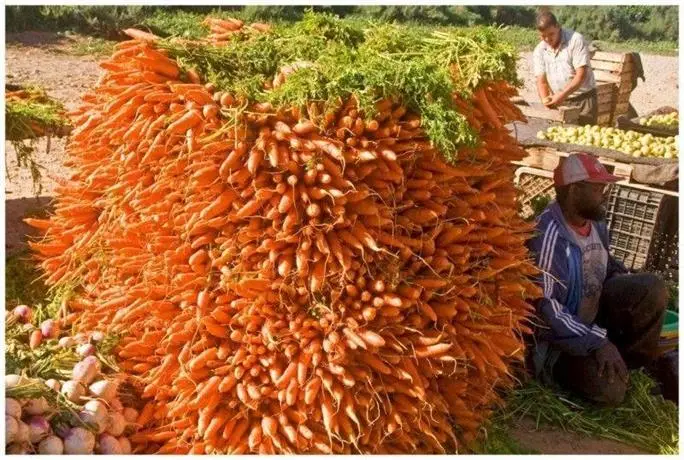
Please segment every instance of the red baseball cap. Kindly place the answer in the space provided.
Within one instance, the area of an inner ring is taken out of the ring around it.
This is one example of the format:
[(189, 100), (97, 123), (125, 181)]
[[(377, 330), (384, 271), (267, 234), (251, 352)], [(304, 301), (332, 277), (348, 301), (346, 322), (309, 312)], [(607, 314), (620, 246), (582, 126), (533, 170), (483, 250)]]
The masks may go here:
[(584, 181), (584, 182), (601, 183), (610, 183), (619, 181), (622, 178), (609, 173), (596, 157), (585, 153), (570, 154), (567, 158), (561, 160), (554, 171), (554, 183), (558, 186), (562, 186)]

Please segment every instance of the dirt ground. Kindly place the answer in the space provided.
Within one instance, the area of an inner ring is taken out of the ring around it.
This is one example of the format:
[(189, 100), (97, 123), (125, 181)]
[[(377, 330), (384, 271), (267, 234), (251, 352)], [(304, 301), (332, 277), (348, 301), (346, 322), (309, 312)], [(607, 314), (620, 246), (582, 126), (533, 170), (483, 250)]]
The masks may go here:
[(511, 430), (510, 434), (519, 444), (523, 448), (532, 449), (544, 454), (594, 454), (598, 455), (615, 454), (649, 454), (634, 447), (611, 440), (596, 438), (549, 428), (541, 428), (537, 429), (535, 421), (529, 418), (525, 418)]
[[(70, 110), (78, 106), (81, 95), (95, 84), (101, 72), (96, 59), (86, 56), (73, 56), (68, 50), (78, 38), (57, 38), (54, 34), (32, 33), (7, 34), (6, 63), (7, 83), (42, 85), (49, 95), (59, 100)], [(6, 204), (6, 252), (12, 253), (25, 247), (26, 236), (31, 234), (30, 229), (20, 220), (28, 213), (33, 213), (49, 205), (56, 183), (54, 178), (68, 176), (68, 169), (63, 166), (65, 139), (52, 139), (49, 154), (45, 153), (47, 140), (41, 139), (37, 146), (37, 160), (43, 167), (43, 191), (40, 197), (36, 198), (28, 171), (17, 169), (14, 150), (9, 143), (5, 142), (7, 167), (12, 180), (5, 180)], [(637, 454), (641, 452), (631, 447), (615, 442), (547, 429), (536, 430), (532, 420), (524, 420), (512, 432), (522, 446), (546, 454)], [(646, 74), (646, 82), (640, 81), (632, 96), (632, 102), (639, 113), (645, 113), (664, 105), (678, 106), (677, 96), (678, 62), (677, 57), (642, 56)], [(536, 92), (531, 79), (530, 58), (532, 53), (521, 53), (519, 64), (520, 76), (529, 82), (521, 92), (522, 96), (529, 100), (536, 100)]]

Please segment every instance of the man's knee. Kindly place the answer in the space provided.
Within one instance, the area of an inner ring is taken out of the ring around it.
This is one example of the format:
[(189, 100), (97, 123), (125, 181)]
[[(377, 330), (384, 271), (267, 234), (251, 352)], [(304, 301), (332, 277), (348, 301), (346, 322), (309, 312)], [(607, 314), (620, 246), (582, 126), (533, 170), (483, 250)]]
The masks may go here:
[(669, 291), (666, 284), (658, 275), (649, 273), (641, 275), (645, 277), (645, 282), (647, 285), (647, 295), (656, 309), (660, 310), (664, 310), (669, 302)]

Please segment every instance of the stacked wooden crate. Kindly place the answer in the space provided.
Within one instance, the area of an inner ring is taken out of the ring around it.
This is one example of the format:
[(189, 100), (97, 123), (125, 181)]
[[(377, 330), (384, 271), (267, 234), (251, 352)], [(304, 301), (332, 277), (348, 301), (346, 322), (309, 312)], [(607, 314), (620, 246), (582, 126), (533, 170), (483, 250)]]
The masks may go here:
[[(634, 64), (631, 53), (612, 53), (596, 51), (592, 57), (591, 64), (597, 84), (597, 90), (599, 102), (599, 125), (612, 124), (617, 117), (628, 112), (630, 95), (634, 88), (633, 81)], [(609, 100), (611, 110), (607, 110)]]
[(597, 92), (598, 108), (597, 124), (601, 126), (611, 125), (617, 89), (616, 84), (608, 82), (601, 82), (597, 81), (596, 88)]

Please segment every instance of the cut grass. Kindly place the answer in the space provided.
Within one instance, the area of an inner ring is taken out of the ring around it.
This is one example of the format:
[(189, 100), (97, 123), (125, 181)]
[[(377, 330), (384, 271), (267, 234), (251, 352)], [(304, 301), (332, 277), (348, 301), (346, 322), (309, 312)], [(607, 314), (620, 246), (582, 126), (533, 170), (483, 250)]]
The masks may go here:
[(526, 416), (536, 421), (537, 426), (550, 426), (584, 435), (604, 438), (628, 444), (650, 453), (672, 455), (677, 454), (679, 441), (678, 408), (674, 403), (665, 400), (659, 395), (655, 396), (650, 393), (656, 383), (641, 370), (630, 372), (630, 387), (622, 405), (616, 408), (599, 407), (576, 396), (544, 386), (535, 381), (531, 381), (510, 394), (505, 408), (501, 410), (492, 418), (490, 428), (483, 430), (483, 439), (478, 447), (478, 453), (511, 453), (520, 446), (512, 440), (509, 430), (512, 424)]

